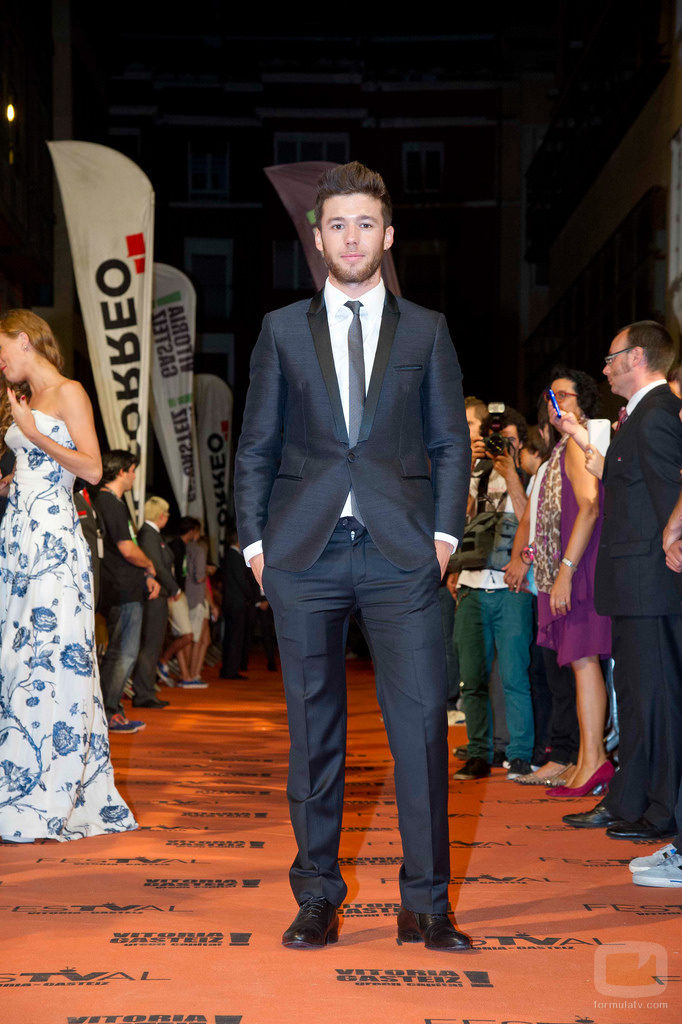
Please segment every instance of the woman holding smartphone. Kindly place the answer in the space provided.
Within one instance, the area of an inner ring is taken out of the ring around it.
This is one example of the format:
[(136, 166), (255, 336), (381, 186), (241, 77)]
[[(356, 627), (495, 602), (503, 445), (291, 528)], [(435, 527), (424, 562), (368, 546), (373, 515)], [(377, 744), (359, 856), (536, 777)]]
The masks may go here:
[[(599, 658), (611, 655), (610, 619), (597, 614), (594, 607), (594, 573), (603, 513), (603, 493), (601, 483), (586, 468), (584, 454), (573, 439), (565, 434), (553, 450), (540, 490), (535, 546), (535, 578), (538, 589), (538, 644), (556, 650), (558, 666), (570, 664), (575, 675), (578, 720), (580, 728), (580, 746), (576, 766), (569, 766), (554, 781), (562, 784), (548, 791), (554, 796), (580, 796), (605, 787), (615, 771), (607, 759), (603, 739), (607, 699)], [(554, 372), (551, 387), (545, 394), (551, 422), (558, 421), (552, 396), (562, 414), (569, 413), (583, 424), (596, 413), (598, 393), (595, 381), (584, 372), (561, 368)]]

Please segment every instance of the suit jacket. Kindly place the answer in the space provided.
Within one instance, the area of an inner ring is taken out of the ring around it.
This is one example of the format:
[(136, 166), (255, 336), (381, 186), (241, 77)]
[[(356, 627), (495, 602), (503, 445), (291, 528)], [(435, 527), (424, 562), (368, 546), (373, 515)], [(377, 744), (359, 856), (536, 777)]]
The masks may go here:
[(614, 616), (655, 616), (681, 614), (682, 578), (667, 568), (662, 547), (662, 532), (680, 492), (682, 460), (682, 426), (678, 415), (682, 403), (665, 384), (647, 392), (615, 435), (606, 456), (603, 478), (604, 488), (604, 515), (595, 575), (595, 604), (598, 614)]
[(173, 596), (179, 592), (179, 588), (173, 572), (174, 562), (174, 556), (159, 532), (145, 522), (140, 528), (137, 535), (137, 540), (141, 549), (153, 563), (156, 570), (156, 577), (161, 587), (160, 596), (166, 598)]
[(351, 450), (334, 365), (323, 293), (266, 315), (251, 361), (251, 379), (235, 466), (235, 504), (241, 548), (262, 538), (266, 563), (286, 571), (304, 571), (318, 559), (333, 532), (351, 486), (367, 530), (384, 557), (405, 571), (424, 565), (434, 554), (434, 530), (462, 538), (470, 473), (470, 445), (462, 392), (460, 367), (443, 316), (394, 296), (387, 290), (375, 358), (357, 444)]

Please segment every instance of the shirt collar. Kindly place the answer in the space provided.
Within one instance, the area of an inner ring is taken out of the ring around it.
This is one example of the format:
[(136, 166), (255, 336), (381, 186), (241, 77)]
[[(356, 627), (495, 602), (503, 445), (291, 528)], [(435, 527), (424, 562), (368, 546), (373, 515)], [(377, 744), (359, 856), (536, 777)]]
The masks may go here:
[(157, 525), (153, 522), (149, 520), (145, 520), (145, 523), (152, 528), (158, 533), (160, 533), (160, 531)]
[(662, 378), (651, 382), (640, 389), (631, 397), (626, 406), (628, 416), (632, 414), (637, 405), (646, 394), (654, 388), (667, 383), (666, 378)]
[[(365, 312), (369, 318), (380, 317), (384, 305), (386, 289), (382, 279), (378, 284), (359, 298), (363, 306), (361, 313)], [(327, 278), (324, 288), (324, 301), (330, 320), (336, 317), (350, 297), (337, 288)]]

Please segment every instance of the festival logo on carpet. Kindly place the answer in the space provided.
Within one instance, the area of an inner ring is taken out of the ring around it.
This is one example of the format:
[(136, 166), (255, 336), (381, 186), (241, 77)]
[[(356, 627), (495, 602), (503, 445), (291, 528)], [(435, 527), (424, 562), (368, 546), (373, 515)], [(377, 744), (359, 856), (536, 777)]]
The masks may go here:
[(170, 978), (150, 977), (150, 971), (143, 971), (139, 977), (125, 972), (91, 971), (84, 973), (73, 968), (66, 967), (59, 971), (45, 970), (24, 971), (17, 973), (0, 973), (0, 988), (29, 987), (35, 986), (58, 987), (87, 986), (103, 986), (115, 982), (147, 982), (170, 981)]
[(148, 904), (120, 904), (113, 902), (104, 902), (89, 904), (36, 904), (0, 905), (0, 911), (6, 910), (11, 913), (25, 914), (32, 916), (77, 915), (84, 914), (107, 915), (121, 914), (128, 915), (136, 915), (148, 912), (159, 913), (190, 913), (190, 910), (172, 905), (164, 906)]
[(115, 932), (110, 940), (110, 944), (118, 944), (126, 946), (162, 947), (167, 946), (173, 947), (202, 946), (248, 946), (252, 933), (231, 932), (227, 934), (222, 932)]
[(142, 1013), (112, 1014), (103, 1014), (67, 1017), (66, 1024), (241, 1024), (243, 1017), (239, 1014), (225, 1014), (207, 1015), (200, 1013), (156, 1013), (152, 1014)]
[[(239, 885), (239, 879), (223, 878), (170, 878), (166, 879), (152, 878), (145, 881), (143, 885), (162, 889), (173, 888), (188, 888), (218, 889), (235, 888)], [(260, 884), (260, 879), (241, 879), (241, 888), (258, 888)]]
[(386, 987), (450, 987), (463, 988), (466, 983), (469, 988), (490, 988), (494, 986), (487, 971), (465, 971), (460, 974), (452, 970), (424, 969), (355, 969), (336, 968), (336, 980), (361, 986)]
[(588, 904), (582, 904), (587, 911), (612, 910), (618, 913), (630, 913), (639, 916), (654, 916), (679, 917), (682, 909), (681, 906), (676, 904), (666, 905), (650, 904), (646, 905), (622, 904)]
[(266, 846), (264, 841), (226, 840), (167, 840), (165, 845), (170, 846), (186, 848), (228, 848), (241, 849), (247, 847), (251, 849), (262, 849)]

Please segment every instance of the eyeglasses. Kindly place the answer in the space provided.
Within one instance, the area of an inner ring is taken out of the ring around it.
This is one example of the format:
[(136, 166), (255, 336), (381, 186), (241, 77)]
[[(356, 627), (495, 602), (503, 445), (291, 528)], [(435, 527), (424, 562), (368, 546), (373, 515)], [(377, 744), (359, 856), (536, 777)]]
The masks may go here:
[(606, 365), (610, 365), (616, 357), (618, 355), (628, 351), (632, 350), (633, 346), (629, 346), (625, 348), (609, 354), (604, 357), (604, 362)]
[[(569, 397), (578, 397), (576, 393), (568, 392), (560, 390), (553, 393), (558, 401), (562, 401)], [(545, 389), (543, 392), (543, 397), (545, 401), (550, 401), (550, 389)]]

